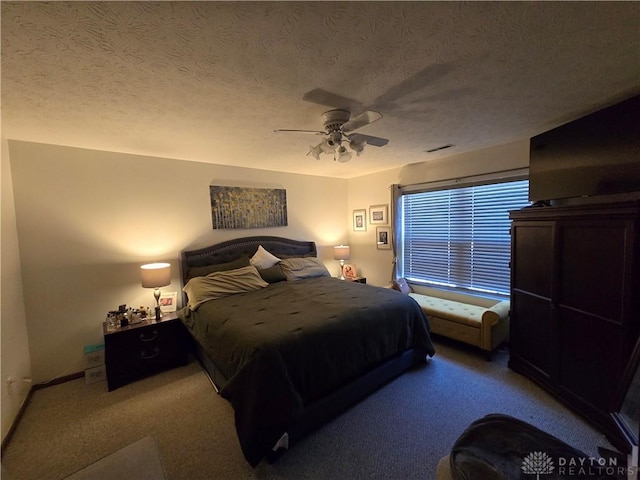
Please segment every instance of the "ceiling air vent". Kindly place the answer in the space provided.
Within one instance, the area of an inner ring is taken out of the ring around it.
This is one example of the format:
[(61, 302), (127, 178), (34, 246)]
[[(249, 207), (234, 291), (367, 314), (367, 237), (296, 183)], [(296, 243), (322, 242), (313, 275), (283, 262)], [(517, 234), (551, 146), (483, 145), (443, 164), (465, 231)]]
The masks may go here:
[(442, 146), (441, 146), (427, 150), (425, 151), (428, 153), (432, 153), (449, 148), (455, 146), (452, 144), (447, 144)]

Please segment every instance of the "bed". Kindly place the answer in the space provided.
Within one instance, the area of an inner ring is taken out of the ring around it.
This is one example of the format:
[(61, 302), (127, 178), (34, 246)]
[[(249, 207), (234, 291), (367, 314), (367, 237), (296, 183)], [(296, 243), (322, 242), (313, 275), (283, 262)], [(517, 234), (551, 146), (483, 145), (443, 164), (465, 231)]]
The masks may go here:
[[(193, 338), (194, 352), (206, 371), (219, 394), (230, 402), (234, 410), (236, 428), (242, 451), (249, 464), (255, 467), (265, 458), (273, 459), (279, 451), (355, 403), (417, 363), (424, 362), (435, 353), (430, 337), (427, 317), (413, 299), (394, 290), (332, 278), (317, 258), (316, 243), (267, 236), (242, 238), (195, 250), (182, 251), (180, 261), (185, 306), (177, 313)], [(267, 268), (274, 257), (277, 263)]]

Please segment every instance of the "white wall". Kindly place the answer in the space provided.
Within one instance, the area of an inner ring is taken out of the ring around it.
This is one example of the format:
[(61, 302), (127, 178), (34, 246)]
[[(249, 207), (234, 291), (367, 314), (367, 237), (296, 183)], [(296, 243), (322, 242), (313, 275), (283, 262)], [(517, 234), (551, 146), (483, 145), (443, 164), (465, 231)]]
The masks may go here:
[(368, 214), (370, 205), (390, 204), (391, 193), (389, 189), (390, 184), (410, 185), (529, 167), (529, 139), (521, 141), (415, 164), (408, 165), (404, 167), (364, 176), (349, 180), (348, 217), (350, 232), (351, 256), (349, 262), (357, 265), (359, 275), (367, 277), (367, 283), (382, 286), (388, 284), (391, 278), (393, 256), (391, 250), (378, 250), (376, 246), (376, 226), (367, 223), (367, 232), (354, 232), (351, 223), (352, 210), (366, 208)]
[[(22, 332), (22, 347), (14, 346), (23, 353), (9, 357), (4, 346), (6, 320), (3, 324), (3, 372), (8, 359), (28, 365), (30, 358), (34, 381), (42, 381), (82, 370), (82, 346), (101, 341), (101, 325), (106, 312), (123, 303), (131, 305), (152, 305), (152, 292), (139, 286), (139, 266), (150, 261), (169, 261), (172, 265), (173, 283), (162, 291), (179, 291), (178, 255), (181, 249), (198, 247), (244, 235), (275, 235), (317, 242), (320, 256), (333, 273), (337, 275), (337, 263), (332, 258), (332, 245), (348, 242), (352, 247), (350, 263), (355, 263), (371, 285), (386, 285), (391, 277), (393, 256), (390, 250), (377, 250), (375, 240), (375, 227), (368, 224), (366, 232), (353, 232), (351, 211), (390, 202), (389, 185), (428, 182), (528, 166), (528, 140), (346, 180), (274, 172), (16, 141), (9, 141), (12, 179), (3, 174), (3, 257), (13, 238), (13, 263), (2, 266), (3, 279), (12, 277), (16, 300), (20, 297), (20, 272), (23, 280), (24, 309), (19, 299), (13, 313), (15, 331)], [(289, 223), (287, 227), (253, 230), (212, 230), (210, 215), (209, 184), (286, 188)], [(17, 264), (18, 245), (15, 226), (5, 232), (4, 223), (13, 219), (17, 224), (21, 265)], [(15, 216), (11, 208), (11, 185), (15, 195)], [(11, 304), (6, 302), (3, 288), (3, 316)], [(16, 373), (17, 377), (31, 374), (27, 370)]]
[[(19, 250), (8, 147), (7, 141), (3, 139), (1, 157), (1, 228), (0, 251), (1, 278), (0, 283), (0, 298), (1, 310), (0, 314), (1, 360), (1, 376), (0, 380), (1, 400), (1, 426), (3, 441), (25, 399), (30, 385), (21, 379), (31, 377), (31, 366), (27, 333)], [(10, 385), (6, 382), (9, 377), (16, 381)]]
[[(153, 305), (152, 290), (140, 287), (139, 266), (150, 261), (169, 261), (172, 265), (172, 284), (161, 290), (179, 292), (178, 254), (180, 250), (202, 246), (241, 236), (256, 235), (274, 235), (317, 242), (319, 254), (333, 274), (337, 274), (337, 263), (332, 258), (332, 245), (348, 241), (349, 224), (343, 213), (347, 208), (347, 180), (249, 169), (16, 141), (9, 141), (18, 233), (20, 246), (28, 334), (34, 381), (42, 381), (82, 370), (82, 349), (85, 344), (102, 342), (102, 325), (106, 312), (123, 303), (130, 305)], [(268, 229), (236, 230), (211, 230), (209, 184), (286, 188), (288, 204), (288, 226)]]

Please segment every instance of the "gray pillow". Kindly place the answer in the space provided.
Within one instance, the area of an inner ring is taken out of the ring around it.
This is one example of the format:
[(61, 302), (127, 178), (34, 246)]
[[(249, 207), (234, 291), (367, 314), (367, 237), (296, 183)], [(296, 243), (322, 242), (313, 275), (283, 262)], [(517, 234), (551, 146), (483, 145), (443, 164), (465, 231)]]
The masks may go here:
[(303, 258), (293, 258), (281, 260), (280, 264), (288, 282), (306, 278), (325, 276), (330, 276), (330, 274), (322, 261), (314, 257), (305, 257)]

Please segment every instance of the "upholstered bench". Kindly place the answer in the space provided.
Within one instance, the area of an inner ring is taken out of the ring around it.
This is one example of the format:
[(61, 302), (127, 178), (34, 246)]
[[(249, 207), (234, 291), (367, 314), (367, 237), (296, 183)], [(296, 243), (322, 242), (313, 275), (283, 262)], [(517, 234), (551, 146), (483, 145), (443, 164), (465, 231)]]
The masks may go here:
[(485, 351), (487, 359), (491, 360), (491, 352), (508, 338), (510, 301), (501, 301), (456, 294), (450, 295), (450, 298), (443, 298), (433, 295), (434, 289), (422, 289), (427, 292), (414, 291), (409, 294), (420, 306), (429, 318), (432, 332), (444, 336), (478, 347)]

